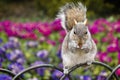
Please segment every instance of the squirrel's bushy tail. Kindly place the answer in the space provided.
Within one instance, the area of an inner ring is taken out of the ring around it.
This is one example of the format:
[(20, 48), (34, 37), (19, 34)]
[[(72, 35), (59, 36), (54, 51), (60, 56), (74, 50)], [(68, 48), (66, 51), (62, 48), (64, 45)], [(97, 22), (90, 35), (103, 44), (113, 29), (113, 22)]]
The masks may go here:
[(67, 32), (70, 31), (75, 24), (74, 21), (75, 20), (78, 22), (84, 22), (84, 21), (86, 18), (86, 7), (81, 4), (83, 3), (76, 3), (78, 4), (71, 3), (67, 3), (65, 6), (61, 7), (61, 8), (57, 16), (57, 18), (61, 19), (61, 24), (62, 26)]

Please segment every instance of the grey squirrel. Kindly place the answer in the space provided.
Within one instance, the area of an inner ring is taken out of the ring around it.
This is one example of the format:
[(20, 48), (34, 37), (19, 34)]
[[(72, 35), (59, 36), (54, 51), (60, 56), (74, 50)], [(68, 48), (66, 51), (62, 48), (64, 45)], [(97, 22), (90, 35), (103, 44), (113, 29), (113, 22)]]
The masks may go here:
[(97, 48), (95, 43), (92, 38), (90, 33), (86, 24), (87, 23), (86, 14), (86, 8), (83, 4), (79, 2), (79, 3), (76, 4), (72, 3), (68, 3), (64, 6), (62, 7), (61, 8), (57, 16), (57, 18), (61, 19), (61, 24), (62, 26), (65, 30), (67, 34), (66, 35), (63, 41), (62, 46), (62, 51), (61, 49), (63, 64), (63, 69), (65, 74), (67, 74), (69, 69), (74, 66), (81, 63), (87, 63), (89, 66), (94, 60), (95, 56), (97, 52)]

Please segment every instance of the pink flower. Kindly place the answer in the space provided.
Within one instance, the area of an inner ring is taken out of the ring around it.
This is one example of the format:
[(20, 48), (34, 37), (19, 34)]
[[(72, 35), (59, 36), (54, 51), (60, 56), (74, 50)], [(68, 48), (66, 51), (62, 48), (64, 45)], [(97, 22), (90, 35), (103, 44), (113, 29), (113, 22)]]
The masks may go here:
[(0, 22), (0, 31), (4, 30), (3, 29), (2, 22)]
[(91, 34), (97, 34), (99, 31), (97, 26), (95, 25), (93, 25), (89, 27), (90, 29)]
[(115, 43), (111, 43), (113, 44), (108, 45), (107, 50), (109, 52), (113, 52), (117, 51), (117, 45)]
[(112, 23), (112, 25), (116, 32), (120, 32), (120, 20), (119, 20), (116, 22)]
[(90, 28), (91, 33), (94, 34), (99, 33), (97, 32), (109, 31), (109, 32), (113, 30), (113, 28), (110, 22), (109, 22), (105, 19), (100, 18), (102, 19), (97, 19)]
[(52, 33), (50, 32), (52, 32), (50, 27), (49, 24), (45, 23), (46, 24), (39, 24), (37, 28), (40, 33), (47, 37), (48, 36)]
[(7, 20), (6, 20), (2, 22), (2, 25), (5, 27), (9, 26), (13, 23), (11, 21)]
[(66, 33), (65, 30), (62, 30), (59, 32), (60, 36), (65, 37)]
[(46, 41), (46, 37), (42, 36), (41, 36), (39, 40), (41, 42), (42, 42)]
[(49, 40), (48, 38), (47, 43), (52, 45), (55, 46), (56, 44), (56, 42), (52, 40)]
[(107, 51), (110, 52), (114, 52), (118, 51), (119, 46), (118, 48), (119, 43), (118, 45), (118, 39), (116, 38), (110, 38), (112, 39), (110, 43), (111, 43), (111, 44), (107, 46)]
[(100, 52), (99, 54), (98, 52), (98, 57), (101, 62), (111, 62), (112, 58), (108, 56), (106, 52)]
[(23, 28), (24, 26), (25, 31), (29, 32), (33, 32), (36, 28), (36, 24), (34, 23), (25, 23), (24, 25), (23, 23)]
[(60, 43), (62, 43), (64, 39), (64, 38), (61, 37), (59, 40)]
[(106, 36), (102, 38), (102, 42), (108, 42), (106, 43), (111, 42), (116, 38), (113, 36), (113, 33), (109, 32)]
[(50, 24), (52, 28), (54, 31), (58, 31), (62, 30), (62, 27), (60, 23), (61, 22), (60, 19), (57, 19)]
[(119, 69), (117, 69), (116, 73), (119, 77), (120, 75), (120, 67)]
[(21, 37), (27, 39), (31, 39), (36, 40), (37, 39), (37, 35), (33, 33), (26, 33), (24, 34), (20, 34)]
[(98, 43), (98, 40), (94, 38), (95, 39), (93, 39), (96, 44)]

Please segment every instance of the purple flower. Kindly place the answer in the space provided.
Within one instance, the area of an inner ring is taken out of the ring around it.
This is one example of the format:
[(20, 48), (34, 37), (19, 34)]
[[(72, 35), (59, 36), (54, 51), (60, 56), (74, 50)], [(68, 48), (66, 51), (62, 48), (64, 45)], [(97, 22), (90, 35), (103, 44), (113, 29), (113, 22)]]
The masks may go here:
[(0, 74), (0, 80), (12, 80), (12, 77), (9, 76), (5, 74)]
[(2, 62), (4, 61), (3, 57), (0, 57), (0, 67), (2, 67)]
[(9, 69), (14, 73), (18, 73), (24, 69), (23, 65), (22, 65), (18, 63), (13, 63), (9, 65), (8, 68)]
[(6, 54), (6, 55), (8, 59), (8, 60), (16, 62), (22, 64), (24, 64), (25, 61), (23, 53), (19, 50), (17, 49), (16, 49), (11, 52)]
[(92, 79), (89, 75), (86, 75), (82, 76), (76, 76), (76, 78), (79, 78), (81, 80), (92, 80)]
[(36, 53), (37, 57), (41, 58), (42, 59), (46, 59), (48, 56), (49, 52), (46, 50), (43, 50), (39, 51)]
[(61, 63), (59, 63), (58, 67), (61, 68), (63, 68), (63, 64)]
[(6, 49), (4, 47), (0, 47), (0, 55), (4, 55), (6, 53)]
[[(39, 68), (37, 70), (36, 68), (36, 72), (41, 76), (44, 76), (45, 72), (45, 68)], [(41, 61), (37, 61), (35, 62), (30, 66), (40, 65), (38, 64), (43, 64), (45, 63)]]
[(19, 43), (18, 38), (14, 37), (9, 37), (9, 42), (12, 42)]
[(24, 57), (21, 57), (17, 59), (16, 62), (20, 64), (24, 64), (26, 60), (25, 59)]
[(2, 38), (0, 38), (0, 45), (3, 41)]
[(107, 74), (105, 71), (103, 71), (98, 75), (97, 80), (106, 80)]
[(13, 38), (15, 39), (13, 41), (10, 37), (9, 40), (5, 45), (4, 43), (3, 47), (6, 49), (15, 49), (20, 47), (20, 45), (17, 39)]
[(38, 70), (37, 68), (37, 72), (40, 76), (44, 76), (45, 74), (45, 68), (39, 68)]
[(63, 73), (57, 70), (54, 70), (52, 74), (52, 80), (59, 80), (59, 79), (63, 74)]
[(60, 49), (57, 53), (57, 56), (61, 59), (62, 59), (61, 56), (61, 51)]

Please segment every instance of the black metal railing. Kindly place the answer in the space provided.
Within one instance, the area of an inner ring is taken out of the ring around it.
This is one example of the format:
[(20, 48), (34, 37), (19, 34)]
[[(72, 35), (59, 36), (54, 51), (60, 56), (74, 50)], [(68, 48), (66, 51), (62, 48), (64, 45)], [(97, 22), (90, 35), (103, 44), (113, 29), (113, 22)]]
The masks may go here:
[[(50, 68), (55, 69), (61, 72), (63, 72), (63, 70), (62, 69), (50, 64), (39, 64), (41, 65), (36, 65), (23, 70), (17, 74), (15, 74), (10, 71), (9, 70), (0, 68), (0, 72), (6, 73), (7, 74), (11, 76), (12, 78), (12, 80), (22, 80), (22, 79), (21, 75), (31, 70), (37, 69), (40, 68)], [(120, 68), (120, 65), (119, 65), (115, 68), (114, 69), (112, 68), (108, 65), (104, 63), (96, 61), (92, 62), (93, 65), (97, 65), (102, 66), (109, 70), (111, 72), (110, 75), (109, 74), (106, 80), (112, 80), (110, 79), (114, 76), (116, 80), (120, 80), (119, 78), (115, 73), (118, 68)], [(75, 66), (73, 66), (70, 70), (69, 68), (68, 74), (63, 74), (60, 78), (60, 80), (64, 80), (67, 76), (69, 79), (69, 80), (73, 80), (72, 79), (70, 75), (70, 73), (71, 73), (75, 70), (81, 66), (87, 65), (87, 63), (83, 63), (85, 64), (79, 64)]]

